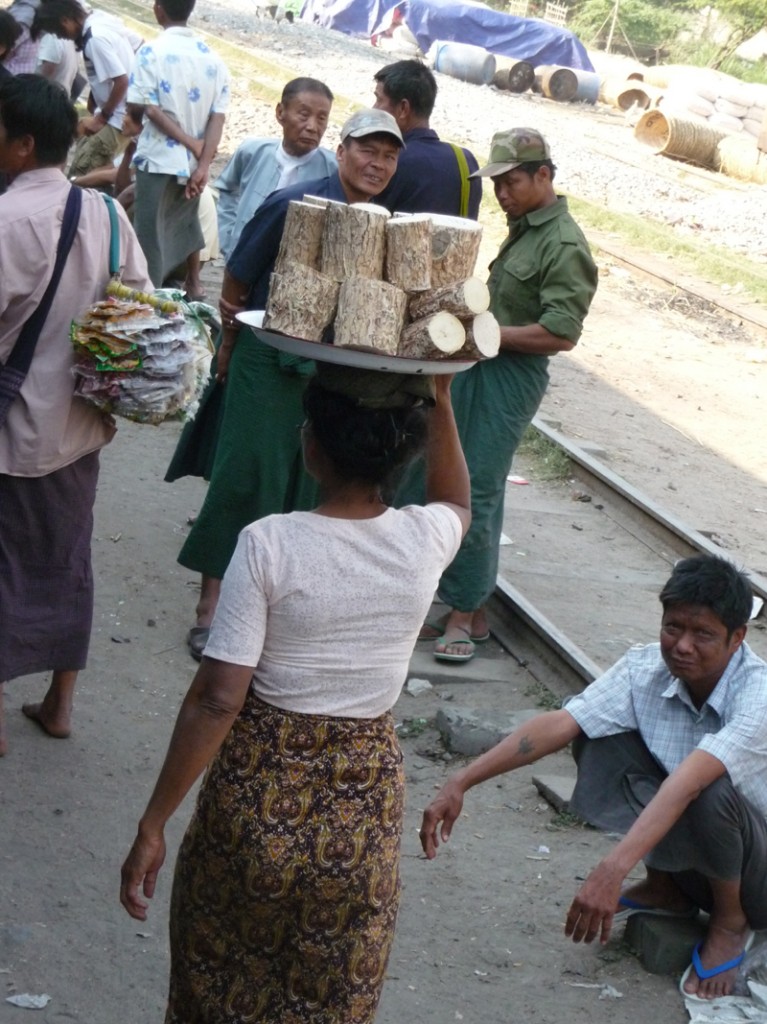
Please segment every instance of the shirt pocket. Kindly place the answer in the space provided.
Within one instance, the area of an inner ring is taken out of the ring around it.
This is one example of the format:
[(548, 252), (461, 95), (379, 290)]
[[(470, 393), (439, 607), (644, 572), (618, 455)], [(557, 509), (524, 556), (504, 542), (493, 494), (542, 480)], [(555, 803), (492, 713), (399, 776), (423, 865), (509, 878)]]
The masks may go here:
[(541, 313), (540, 280), (540, 268), (532, 259), (524, 257), (507, 258), (503, 263), (500, 284), (504, 299), (504, 304), (512, 313), (513, 324), (520, 325), (538, 322)]

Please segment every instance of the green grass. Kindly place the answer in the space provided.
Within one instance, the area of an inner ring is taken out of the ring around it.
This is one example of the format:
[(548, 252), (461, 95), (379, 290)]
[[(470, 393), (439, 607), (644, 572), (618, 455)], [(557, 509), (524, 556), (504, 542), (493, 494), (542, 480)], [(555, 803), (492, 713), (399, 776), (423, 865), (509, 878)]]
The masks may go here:
[[(569, 209), (588, 237), (590, 231), (598, 231), (615, 239), (616, 248), (625, 245), (636, 251), (667, 258), (674, 270), (716, 285), (740, 285), (750, 298), (759, 303), (767, 304), (767, 266), (750, 260), (743, 255), (718, 248), (703, 240), (681, 238), (668, 226), (636, 215), (615, 212), (572, 195), (568, 195)], [(488, 244), (499, 246), (506, 234), (506, 219), (496, 204), (491, 192), (486, 189), (480, 213), (486, 236), (483, 240), (483, 247)], [(599, 250), (598, 242), (590, 239), (593, 249)]]
[(537, 706), (545, 710), (557, 710), (561, 709), (562, 703), (562, 699), (556, 695), (544, 685), (535, 679), (524, 691), (524, 695), (535, 700)]
[(635, 215), (612, 212), (586, 200), (570, 197), (568, 206), (588, 237), (589, 229), (615, 235), (618, 241), (637, 249), (658, 256), (667, 256), (676, 270), (689, 273), (713, 284), (741, 285), (754, 301), (767, 304), (767, 266), (752, 261), (742, 255), (713, 246), (704, 240), (679, 238), (671, 228)]
[(559, 481), (567, 479), (571, 474), (571, 464), (569, 458), (564, 450), (538, 432), (534, 427), (529, 426), (516, 453), (530, 462), (532, 471), (530, 475), (540, 481)]

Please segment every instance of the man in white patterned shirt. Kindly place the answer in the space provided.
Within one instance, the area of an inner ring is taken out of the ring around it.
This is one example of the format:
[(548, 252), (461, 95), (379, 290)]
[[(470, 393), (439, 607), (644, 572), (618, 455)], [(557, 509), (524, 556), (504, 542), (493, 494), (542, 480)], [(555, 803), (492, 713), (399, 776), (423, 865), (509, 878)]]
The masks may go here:
[(208, 180), (210, 165), (220, 141), (229, 100), (229, 74), (223, 62), (186, 23), (194, 8), (195, 0), (157, 0), (154, 6), (155, 17), (164, 30), (159, 37), (139, 49), (128, 87), (127, 103), (136, 113), (142, 112), (145, 119), (133, 161), (136, 171), (134, 227), (146, 257), (154, 287), (161, 287), (166, 277), (179, 265), (186, 262), (185, 289), (190, 300), (202, 298), (199, 251), (203, 248), (204, 240), (198, 217), (199, 198)]
[[(599, 827), (626, 835), (594, 869), (572, 901), (564, 932), (576, 942), (608, 941), (614, 923), (635, 912), (692, 918), (700, 907), (710, 914), (705, 941), (697, 946), (682, 985), (684, 994), (710, 1000), (730, 993), (751, 932), (767, 927), (767, 665), (744, 642), (753, 599), (746, 577), (725, 559), (701, 555), (678, 562), (660, 595), (663, 610), (659, 643), (631, 649), (616, 665), (559, 710), (538, 715), (450, 779), (425, 811), (420, 839), (428, 858), (434, 858), (440, 840), (446, 841), (462, 808), (464, 792), (483, 781), (532, 762), (572, 743), (579, 776), (570, 805), (571, 812)], [(647, 878), (623, 891), (622, 883), (640, 860), (644, 860)]]

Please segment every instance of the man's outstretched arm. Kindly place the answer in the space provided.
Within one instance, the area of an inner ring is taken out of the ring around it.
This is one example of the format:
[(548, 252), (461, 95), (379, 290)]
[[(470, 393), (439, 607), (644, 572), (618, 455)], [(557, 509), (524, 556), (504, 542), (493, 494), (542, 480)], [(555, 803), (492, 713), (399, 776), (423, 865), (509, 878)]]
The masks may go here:
[(521, 726), (490, 750), (451, 776), (424, 813), (420, 834), (423, 849), (429, 859), (434, 859), (440, 841), (447, 842), (454, 823), (461, 813), (464, 794), (471, 788), (486, 780), (536, 761), (548, 754), (563, 748), (580, 734), (581, 730), (574, 718), (565, 709), (543, 713)]

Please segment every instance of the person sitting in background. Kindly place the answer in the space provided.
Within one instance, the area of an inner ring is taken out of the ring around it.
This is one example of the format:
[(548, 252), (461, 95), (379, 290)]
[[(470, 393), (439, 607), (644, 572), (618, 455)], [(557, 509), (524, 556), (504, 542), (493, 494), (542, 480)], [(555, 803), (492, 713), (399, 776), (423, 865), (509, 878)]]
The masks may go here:
[(113, 195), (126, 210), (132, 207), (134, 199), (133, 176), (131, 164), (136, 147), (136, 140), (142, 129), (142, 118), (129, 107), (124, 114), (121, 129), (122, 133), (129, 141), (123, 153), (107, 164), (71, 178), (72, 183), (80, 187), (97, 188)]
[[(565, 933), (576, 942), (609, 941), (614, 922), (636, 913), (691, 917), (701, 908), (709, 914), (705, 939), (695, 949), (681, 985), (683, 995), (709, 1000), (730, 994), (752, 930), (767, 928), (767, 664), (744, 643), (754, 599), (747, 578), (725, 559), (704, 554), (678, 561), (660, 594), (662, 613), (659, 643), (636, 647), (561, 709), (538, 715), (449, 779), (424, 812), (420, 841), (428, 858), (434, 858), (440, 841), (448, 841), (468, 790), (482, 782), (536, 761), (571, 744), (579, 775), (568, 810), (599, 829), (626, 834), (589, 874), (574, 898), (566, 918)], [(647, 877), (623, 890), (623, 883), (639, 862), (644, 861)]]
[[(226, 576), (208, 647), (180, 711), (165, 762), (122, 871), (121, 902), (133, 919), (144, 920), (165, 856), (165, 825), (203, 770), (210, 765), (176, 863), (171, 908), (171, 974), (167, 1022), (372, 1024), (384, 982), (400, 897), (400, 841), (403, 821), (404, 771), (391, 710), (401, 691), (418, 631), (442, 568), (453, 557), (468, 522), (469, 483), (450, 405), (450, 380), (425, 378), (321, 365), (305, 392), (301, 437), (306, 467), (319, 483), (322, 497), (314, 510), (270, 516), (243, 529)], [(392, 478), (422, 445), (427, 434), (427, 505), (394, 510), (382, 501)]]
[(219, 240), (222, 255), (228, 259), (235, 247), (243, 228), (266, 198), (274, 191), (299, 182), (316, 179), (333, 172), (337, 166), (334, 154), (320, 145), (327, 126), (334, 95), (323, 82), (312, 78), (297, 78), (287, 83), (275, 111), (276, 120), (282, 130), (282, 138), (250, 138), (242, 142), (213, 185), (219, 194), (218, 203)]

